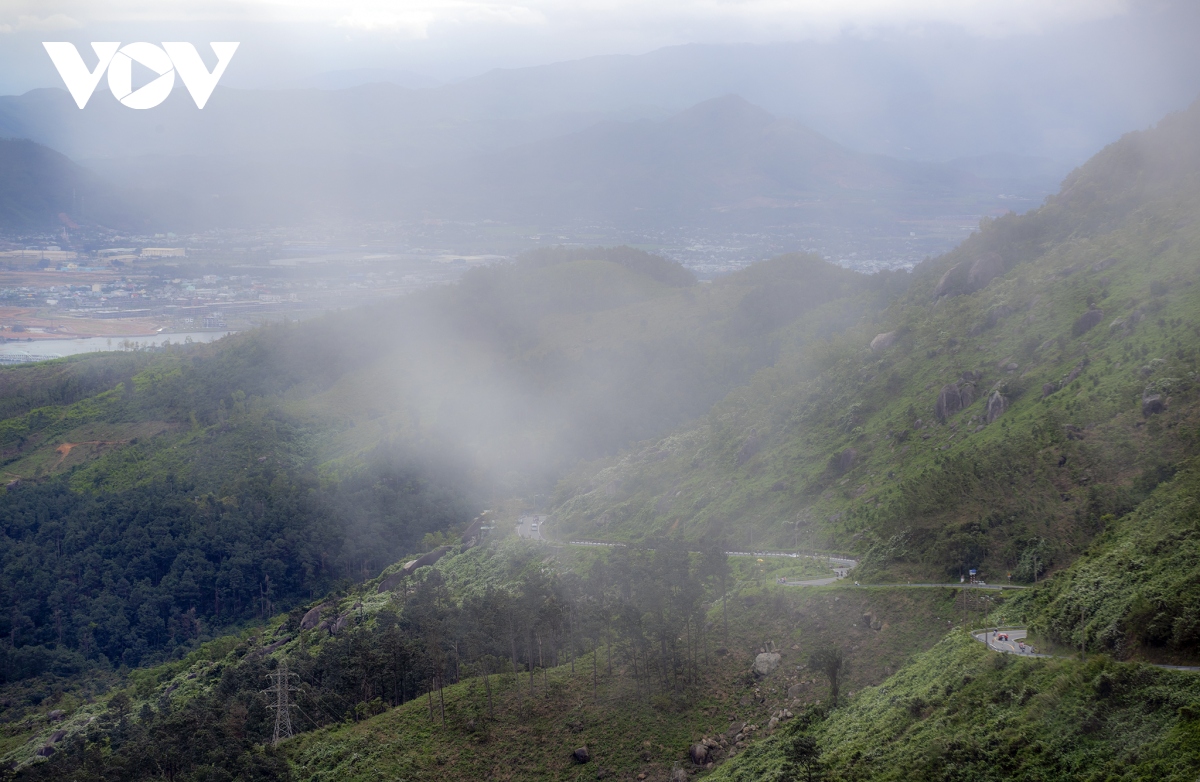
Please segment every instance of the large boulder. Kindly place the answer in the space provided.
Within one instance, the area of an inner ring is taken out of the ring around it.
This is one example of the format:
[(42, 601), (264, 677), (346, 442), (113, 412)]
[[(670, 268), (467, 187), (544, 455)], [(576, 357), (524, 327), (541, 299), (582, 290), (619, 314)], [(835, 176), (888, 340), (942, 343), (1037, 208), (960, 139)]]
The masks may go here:
[(759, 654), (755, 659), (753, 668), (755, 673), (759, 676), (765, 676), (769, 675), (779, 667), (781, 660), (781, 654), (773, 652), (765, 652)]
[(954, 296), (964, 292), (966, 271), (965, 267), (960, 263), (948, 269), (940, 279), (933, 292), (933, 298), (937, 300), (944, 296)]
[(1006, 272), (1006, 264), (1002, 257), (995, 253), (986, 253), (968, 262), (964, 261), (950, 268), (940, 279), (933, 292), (933, 298), (937, 300), (945, 296), (955, 296), (973, 292), (986, 286), (993, 279)]
[(1098, 308), (1094, 308), (1087, 311), (1076, 320), (1072, 328), (1072, 332), (1074, 336), (1079, 336), (1090, 330), (1103, 321), (1104, 317), (1104, 311)]
[(394, 572), (383, 579), (377, 588), (377, 594), (393, 591), (403, 580), (406, 574), (402, 572)]
[(988, 400), (986, 410), (986, 422), (991, 423), (994, 421), (1007, 410), (1008, 404), (1008, 400), (998, 390), (994, 390)]
[(310, 630), (317, 627), (320, 622), (320, 617), (322, 612), (329, 607), (327, 603), (322, 603), (306, 612), (301, 621), (300, 626), (302, 630)]
[(951, 415), (958, 412), (962, 409), (961, 398), (958, 385), (952, 383), (944, 386), (941, 390), (936, 401), (934, 413), (936, 418), (940, 421), (944, 421)]
[(1005, 265), (1003, 258), (995, 252), (985, 254), (974, 260), (968, 271), (966, 279), (967, 292), (978, 290), (984, 287), (994, 278), (1004, 273)]
[(708, 762), (709, 756), (709, 749), (704, 743), (694, 743), (689, 750), (689, 756), (692, 762), (698, 766), (703, 766)]
[(408, 562), (403, 565), (400, 572), (406, 575), (413, 573), (416, 569), (434, 564), (449, 550), (449, 546), (443, 546), (429, 552), (414, 560)]
[(590, 760), (590, 752), (586, 746), (581, 746), (573, 751), (572, 756), (574, 761), (581, 764), (587, 764)]
[(1142, 412), (1143, 416), (1148, 418), (1152, 415), (1164, 412), (1166, 409), (1166, 404), (1160, 394), (1151, 394), (1143, 397), (1142, 404)]
[(847, 448), (836, 457), (835, 464), (837, 472), (842, 474), (850, 470), (853, 466), (857, 458), (857, 451), (853, 448)]
[(892, 330), (891, 332), (881, 333), (875, 336), (870, 343), (870, 348), (872, 352), (880, 352), (887, 349), (896, 341), (898, 332)]
[(935, 416), (940, 422), (945, 422), (947, 418), (972, 404), (975, 399), (975, 387), (973, 382), (964, 381), (960, 383), (951, 383), (942, 388), (935, 403)]

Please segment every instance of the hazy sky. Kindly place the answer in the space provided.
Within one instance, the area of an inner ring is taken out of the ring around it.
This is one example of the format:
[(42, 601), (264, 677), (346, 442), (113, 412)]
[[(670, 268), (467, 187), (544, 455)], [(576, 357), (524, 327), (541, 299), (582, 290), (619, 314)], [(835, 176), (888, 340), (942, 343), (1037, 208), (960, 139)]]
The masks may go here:
[(697, 42), (767, 42), (902, 32), (915, 35), (928, 28), (957, 28), (967, 35), (995, 38), (1053, 32), (1100, 20), (1112, 20), (1165, 3), (1153, 0), (506, 0), (187, 0), (0, 0), (0, 93), (9, 94), (56, 83), (39, 41), (140, 40), (240, 40), (244, 44), (224, 83), (257, 86), (324, 71), (360, 68), (407, 69), (444, 80), (462, 78), (496, 67), (516, 67), (597, 54), (639, 53), (670, 45)]

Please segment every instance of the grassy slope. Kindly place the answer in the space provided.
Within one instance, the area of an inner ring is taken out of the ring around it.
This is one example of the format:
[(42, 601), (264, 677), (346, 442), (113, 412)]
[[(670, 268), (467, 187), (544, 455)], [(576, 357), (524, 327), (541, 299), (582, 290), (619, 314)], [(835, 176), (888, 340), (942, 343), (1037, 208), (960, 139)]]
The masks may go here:
[[(488, 720), (484, 687), (479, 678), (445, 688), (446, 728), (440, 725), (440, 701), (433, 695), (435, 718), (431, 722), (425, 697), (363, 722), (317, 730), (286, 745), (299, 779), (323, 780), (398, 778), (421, 779), (592, 779), (602, 766), (624, 779), (643, 772), (651, 779), (665, 779), (674, 766), (684, 765), (688, 746), (703, 737), (724, 733), (732, 719), (764, 726), (775, 710), (825, 698), (827, 685), (796, 669), (816, 647), (837, 641), (848, 644), (851, 671), (847, 684), (851, 691), (880, 679), (940, 636), (953, 599), (941, 593), (869, 591), (850, 594), (835, 588), (786, 591), (772, 586), (744, 590), (731, 608), (729, 655), (711, 654), (701, 689), (677, 700), (637, 693), (619, 657), (610, 678), (604, 651), (599, 656), (599, 699), (592, 701), (591, 655), (580, 657), (574, 675), (567, 664), (535, 677), (535, 698), (529, 702), (527, 674), (515, 683), (511, 674), (492, 678), (497, 718)], [(770, 639), (783, 649), (784, 664), (775, 674), (757, 683), (747, 673), (759, 642)], [(594, 761), (584, 770), (569, 755), (578, 746), (588, 746)], [(880, 631), (862, 625), (864, 612), (882, 620)], [(791, 684), (802, 684), (799, 699), (789, 699), (786, 691)], [(719, 623), (719, 607), (709, 615)]]
[(1019, 596), (1012, 611), (1027, 620), (1035, 636), (1068, 649), (1089, 648), (1124, 657), (1133, 656), (1169, 663), (1192, 662), (1200, 643), (1200, 468), (1193, 458), (1168, 482), (1164, 483), (1134, 512), (1114, 523), (1077, 562), (1041, 588)]
[[(871, 688), (809, 729), (823, 751), (825, 769), (831, 778), (846, 780), (1046, 780), (1192, 780), (1200, 770), (1200, 676), (1091, 657), (1088, 661), (1023, 659), (991, 652), (962, 632), (953, 634), (880, 686)], [(719, 769), (711, 779), (743, 781), (777, 779), (783, 762), (781, 749), (789, 737), (781, 734)]]
[[(1111, 517), (1126, 513), (1154, 487), (1167, 466), (1195, 452), (1200, 298), (1200, 185), (1194, 172), (1179, 180), (1163, 177), (1159, 159), (1147, 153), (1140, 170), (1125, 161), (1132, 149), (1179, 140), (1153, 131), (1123, 139), (1077, 173), (1062, 194), (1034, 214), (992, 222), (957, 251), (918, 270), (908, 295), (883, 312), (825, 340), (784, 346), (780, 361), (725, 398), (700, 422), (575, 472), (558, 487), (556, 516), (568, 534), (634, 539), (675, 529), (694, 537), (719, 534), (746, 546), (753, 526), (756, 541), (857, 551), (876, 575), (944, 578), (976, 565), (993, 581), (1016, 569), (1032, 550), (1055, 569), (1072, 561)], [(1009, 270), (977, 292), (933, 300), (932, 291), (946, 270), (992, 252), (1008, 255)], [(977, 373), (975, 402), (940, 424), (933, 415), (939, 391), (968, 372)], [(1168, 412), (1145, 419), (1141, 396), (1153, 390), (1169, 398)], [(994, 423), (985, 423), (986, 400), (995, 389), (1010, 405)], [(1074, 324), (1093, 305), (1104, 309), (1103, 322), (1080, 334)], [(877, 353), (867, 347), (877, 332), (897, 331), (896, 343)], [(1200, 125), (1200, 106), (1166, 130)], [(796, 342), (811, 334), (811, 322), (794, 323)], [(846, 470), (836, 460), (849, 448), (856, 454)], [(1106, 186), (1117, 190), (1107, 201), (1095, 194)], [(1194, 158), (1195, 139), (1183, 141)], [(1057, 389), (1042, 399), (1044, 383)]]
[[(527, 674), (514, 686), (512, 675), (492, 677), (497, 719), (487, 719), (482, 680), (471, 678), (445, 688), (447, 728), (429, 722), (425, 697), (357, 723), (326, 727), (300, 736), (285, 747), (301, 778), (376, 778), (381, 769), (399, 776), (418, 771), (456, 779), (545, 777), (571, 779), (578, 770), (567, 756), (577, 745), (589, 745), (598, 765), (629, 774), (646, 771), (654, 778), (664, 777), (696, 738), (723, 732), (732, 719), (764, 725), (773, 711), (826, 697), (826, 683), (797, 668), (815, 648), (837, 643), (846, 647), (850, 670), (843, 690), (851, 692), (885, 678), (916, 653), (935, 643), (958, 612), (950, 592), (865, 590), (840, 588), (782, 588), (772, 583), (778, 568), (746, 558), (732, 562), (736, 580), (728, 598), (729, 640), (721, 637), (721, 605), (711, 605), (709, 651), (700, 686), (673, 694), (636, 692), (622, 650), (614, 647), (613, 673), (609, 676), (607, 649), (599, 651), (598, 701), (592, 702), (591, 655), (580, 656), (573, 674), (569, 663), (535, 675), (535, 696), (530, 707)], [(190, 698), (219, 689), (232, 673), (246, 667), (251, 677), (270, 659), (315, 654), (328, 636), (322, 631), (303, 632), (262, 658), (255, 651), (286, 635), (295, 618), (277, 617), (263, 626), (209, 642), (182, 660), (109, 678), (99, 689), (81, 684), (27, 700), (13, 687), (4, 714), (3, 761), (25, 763), (58, 727), (82, 736), (91, 718), (105, 718), (116, 695), (128, 697), (127, 713), (137, 716), (145, 706), (179, 712)], [(602, 551), (552, 550), (515, 542), (480, 548), (441, 560), (436, 567), (457, 600), (485, 587), (512, 588), (526, 568), (582, 568)], [(340, 612), (362, 602), (360, 632), (369, 632), (377, 612), (404, 600), (402, 593), (376, 594), (372, 582), (333, 599)], [(747, 673), (759, 645), (771, 641), (783, 651), (784, 666), (769, 678), (757, 682)], [(62, 723), (49, 723), (43, 716), (53, 708), (67, 711)], [(787, 688), (800, 683), (799, 700), (788, 699)], [(582, 722), (582, 731), (567, 727)]]

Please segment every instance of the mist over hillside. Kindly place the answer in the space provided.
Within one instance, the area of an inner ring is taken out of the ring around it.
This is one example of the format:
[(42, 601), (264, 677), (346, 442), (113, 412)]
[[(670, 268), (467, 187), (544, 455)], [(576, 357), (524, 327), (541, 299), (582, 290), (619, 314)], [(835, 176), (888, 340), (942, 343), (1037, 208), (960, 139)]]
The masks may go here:
[[(915, 19), (772, 44), (690, 45), (511, 69), (429, 84), (400, 49), (442, 44), (469, 27), (535, 37), (612, 10), (469, 4), (358, 8), (318, 0), (269, 8), (281, 18), (302, 12), (324, 46), (284, 77), (261, 64), (282, 48), (247, 46), (260, 77), (282, 88), (220, 87), (200, 113), (180, 86), (161, 106), (133, 112), (100, 90), (82, 112), (57, 88), (1, 99), (0, 163), (0, 693), (0, 782), (343, 782), (347, 780), (737, 782), (1066, 779), (1195, 782), (1200, 769), (1200, 110), (1191, 6), (886, 3), (679, 5), (702, 30), (717, 19)], [(17, 48), (54, 29), (94, 37), (149, 10), (117, 0), (84, 8), (50, 1), (54, 17), (0, 13), (0, 41)], [(179, 0), (168, 14), (234, 22), (262, 5)], [(388, 47), (380, 68), (332, 52)], [(168, 41), (179, 21), (122, 30)], [(994, 27), (964, 34), (960, 17), (991, 13)], [(236, 30), (300, 29), (251, 21)]]
[(0, 139), (0, 230), (14, 231), (55, 230), (79, 222), (128, 223), (134, 219), (134, 209), (119, 196), (112, 184), (53, 150), (27, 140)]
[[(797, 122), (778, 118), (735, 95), (717, 97), (662, 120), (606, 121), (564, 135), (448, 158), (437, 162), (408, 155), (403, 145), (411, 142), (430, 152), (423, 139), (396, 140), (386, 119), (375, 124), (376, 137), (363, 137), (358, 129), (374, 121), (349, 114), (344, 126), (312, 124), (305, 118), (338, 116), (330, 101), (380, 111), (379, 95), (390, 95), (401, 88), (377, 85), (336, 93), (304, 92), (304, 104), (286, 109), (297, 132), (273, 137), (271, 129), (280, 125), (281, 92), (265, 104), (246, 102), (268, 119), (234, 147), (221, 140), (236, 136), (234, 127), (209, 139), (211, 153), (168, 154), (171, 118), (157, 125), (148, 144), (131, 139), (118, 153), (86, 159), (85, 164), (140, 209), (143, 222), (157, 230), (181, 231), (343, 221), (444, 222), (467, 225), (495, 224), (527, 231), (609, 236), (622, 241), (687, 242), (689, 235), (706, 235), (706, 243), (745, 245), (739, 234), (757, 235), (750, 243), (816, 250), (831, 256), (877, 258), (882, 266), (907, 265), (924, 255), (948, 248), (976, 216), (1031, 206), (1056, 187), (1061, 170), (1045, 161), (986, 158), (942, 164), (907, 161), (849, 150)], [(38, 97), (46, 103), (67, 97), (49, 93)], [(441, 143), (454, 143), (454, 133), (438, 133)]]

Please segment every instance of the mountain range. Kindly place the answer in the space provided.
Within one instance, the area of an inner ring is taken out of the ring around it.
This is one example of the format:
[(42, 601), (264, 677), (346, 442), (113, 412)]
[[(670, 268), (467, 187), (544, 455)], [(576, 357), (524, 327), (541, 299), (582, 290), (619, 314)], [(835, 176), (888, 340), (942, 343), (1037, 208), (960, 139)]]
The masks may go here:
[[(605, 120), (580, 130), (541, 128), (543, 137), (468, 155), (413, 158), (407, 154), (403, 134), (388, 123), (385, 96), (409, 93), (389, 84), (342, 91), (275, 93), (267, 105), (236, 95), (256, 107), (248, 116), (271, 116), (241, 137), (231, 128), (210, 135), (189, 154), (182, 154), (172, 129), (186, 107), (172, 106), (160, 118), (141, 117), (120, 153), (86, 159), (85, 164), (134, 203), (146, 204), (146, 218), (172, 228), (264, 223), (285, 224), (325, 218), (492, 220), (546, 227), (570, 224), (604, 224), (621, 229), (648, 229), (662, 224), (720, 226), (743, 231), (793, 223), (907, 235), (906, 223), (951, 214), (994, 213), (1012, 206), (1004, 194), (1020, 193), (1032, 204), (1053, 188), (1058, 170), (1035, 161), (1023, 171), (1015, 160), (1008, 166), (970, 161), (953, 164), (922, 163), (854, 152), (795, 121), (780, 119), (734, 95), (711, 99), (665, 119)], [(67, 95), (49, 91), (22, 97), (21, 111), (44, 120), (61, 112)], [(69, 109), (66, 118), (125, 118), (120, 106), (91, 113)], [(10, 104), (9, 128), (31, 131), (12, 117), (19, 112)], [(284, 107), (289, 94), (304, 97), (302, 105)], [(272, 127), (294, 127), (292, 135), (273, 136)], [(194, 139), (206, 126), (194, 126), (185, 131)], [(441, 143), (454, 143), (454, 132), (441, 134)], [(48, 122), (62, 135), (70, 125)], [(69, 144), (64, 136), (43, 141)], [(368, 104), (379, 117), (364, 116)]]

